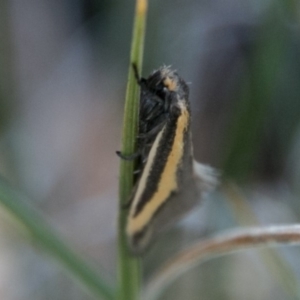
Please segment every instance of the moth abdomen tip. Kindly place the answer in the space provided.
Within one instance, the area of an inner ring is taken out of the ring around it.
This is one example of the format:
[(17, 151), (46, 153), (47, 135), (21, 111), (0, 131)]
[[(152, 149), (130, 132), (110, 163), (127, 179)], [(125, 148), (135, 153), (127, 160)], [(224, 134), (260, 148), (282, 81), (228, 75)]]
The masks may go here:
[(138, 232), (128, 235), (128, 240), (130, 251), (132, 254), (138, 256), (144, 254), (147, 249), (148, 249), (152, 239), (152, 232), (151, 228), (148, 227)]

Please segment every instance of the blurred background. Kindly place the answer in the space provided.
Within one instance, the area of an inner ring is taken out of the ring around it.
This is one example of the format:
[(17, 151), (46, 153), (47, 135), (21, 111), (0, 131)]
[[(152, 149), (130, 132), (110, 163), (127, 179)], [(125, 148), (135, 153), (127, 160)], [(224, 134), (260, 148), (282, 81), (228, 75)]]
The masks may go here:
[[(46, 218), (74, 248), (105, 272), (105, 277), (113, 283), (116, 275), (116, 228), (119, 160), (115, 153), (119, 148), (134, 10), (135, 1), (75, 0), (1, 0), (0, 6), (0, 173), (30, 199)], [(185, 0), (150, 0), (143, 71), (144, 77), (163, 64), (172, 65), (190, 85), (190, 99), (192, 104), (194, 149), (196, 159), (219, 169), (222, 174), (222, 186), (174, 228), (161, 237), (144, 259), (145, 283), (165, 260), (184, 247), (224, 229), (250, 225), (285, 224), (296, 223), (300, 217), (299, 193), (300, 165), (300, 3), (295, 0)], [(217, 300), (260, 299), (300, 299), (300, 248), (284, 247), (276, 250), (277, 265), (269, 261), (270, 253), (255, 250), (213, 260), (186, 274), (164, 294), (163, 299)], [(49, 299), (92, 299), (67, 276), (63, 269), (36, 245), (21, 237), (0, 207), (0, 298), (4, 300)]]

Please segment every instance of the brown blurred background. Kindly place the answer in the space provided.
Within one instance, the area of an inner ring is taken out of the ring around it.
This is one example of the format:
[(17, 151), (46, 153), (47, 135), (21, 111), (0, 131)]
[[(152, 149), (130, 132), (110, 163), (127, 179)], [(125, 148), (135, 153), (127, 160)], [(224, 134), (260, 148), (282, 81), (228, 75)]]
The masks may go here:
[[(134, 7), (134, 1), (66, 0), (1, 0), (0, 6), (0, 173), (32, 200), (34, 204), (69, 243), (91, 261), (105, 269), (107, 278), (113, 282), (115, 277), (116, 231), (118, 172), (118, 158), (114, 152), (120, 148), (120, 137)], [(224, 0), (202, 1), (150, 0), (143, 73), (144, 77), (163, 64), (173, 66), (190, 85), (193, 120), (193, 134), (196, 159), (221, 169), (223, 182), (230, 180), (237, 183), (243, 199), (251, 208), (261, 224), (285, 224), (297, 222), (300, 217), (299, 195), (300, 163), (300, 4), (295, 0)], [(300, 286), (297, 297), (281, 286), (279, 277), (268, 268), (258, 251), (249, 251), (237, 255), (213, 260), (187, 274), (165, 293), (163, 299), (235, 300), (240, 299), (300, 299)], [(0, 300), (49, 299), (91, 299), (66, 274), (63, 269), (33, 244), (20, 238), (1, 208), (0, 229)], [(221, 189), (212, 195), (175, 228), (162, 237), (145, 257), (145, 281), (164, 260), (183, 247), (199, 239), (224, 229), (245, 225), (228, 201), (226, 193)], [(300, 271), (299, 248), (286, 248), (279, 249), (278, 254), (299, 282)]]

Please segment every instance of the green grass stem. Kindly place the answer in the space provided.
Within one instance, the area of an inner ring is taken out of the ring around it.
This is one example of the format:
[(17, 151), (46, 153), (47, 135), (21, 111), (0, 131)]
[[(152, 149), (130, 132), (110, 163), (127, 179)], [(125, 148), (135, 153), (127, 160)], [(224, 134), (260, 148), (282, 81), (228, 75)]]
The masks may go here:
[[(136, 65), (140, 75), (141, 72), (144, 44), (146, 20), (147, 8), (147, 0), (136, 0), (136, 10), (133, 31), (127, 87), (124, 114), (121, 153), (125, 155), (133, 154), (136, 150), (136, 139), (138, 124), (139, 92), (139, 88), (133, 71), (132, 64)], [(141, 276), (139, 259), (133, 257), (128, 250), (125, 231), (127, 215), (127, 211), (124, 207), (128, 201), (133, 185), (133, 177), (134, 161), (129, 161), (121, 160), (120, 167), (120, 176), (119, 191), (120, 203), (119, 207), (118, 260), (118, 300), (133, 300), (137, 299), (140, 291), (140, 280)]]

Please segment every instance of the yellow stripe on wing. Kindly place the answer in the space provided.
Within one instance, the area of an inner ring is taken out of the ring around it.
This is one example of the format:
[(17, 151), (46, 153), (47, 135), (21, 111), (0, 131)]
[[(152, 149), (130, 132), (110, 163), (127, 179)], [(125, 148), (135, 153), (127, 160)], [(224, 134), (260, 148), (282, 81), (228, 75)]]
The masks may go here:
[(149, 174), (156, 156), (160, 154), (156, 152), (165, 128), (163, 128), (156, 138), (154, 143), (150, 151), (149, 156), (141, 177), (135, 197), (134, 197), (127, 226), (127, 234), (131, 236), (140, 231), (150, 222), (156, 212), (168, 198), (172, 192), (177, 190), (177, 171), (182, 159), (184, 152), (185, 132), (189, 124), (190, 115), (184, 103), (180, 102), (179, 103), (181, 110), (181, 114), (178, 119), (172, 147), (165, 166), (160, 178), (157, 190), (149, 200), (138, 215), (134, 217), (134, 214), (136, 207), (145, 188)]

